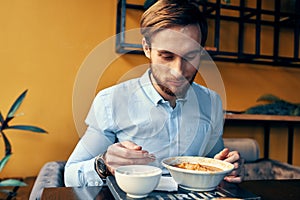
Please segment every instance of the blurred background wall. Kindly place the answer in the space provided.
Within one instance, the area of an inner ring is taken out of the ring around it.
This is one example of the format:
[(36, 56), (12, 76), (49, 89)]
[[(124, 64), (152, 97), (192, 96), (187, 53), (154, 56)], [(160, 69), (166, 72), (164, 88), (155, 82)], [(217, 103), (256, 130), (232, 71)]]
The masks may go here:
[[(49, 134), (45, 135), (30, 132), (11, 130), (5, 131), (12, 144), (13, 150), (13, 155), (1, 173), (0, 177), (16, 177), (35, 176), (45, 162), (55, 160), (66, 160), (79, 140), (79, 134), (75, 126), (72, 109), (72, 99), (74, 85), (78, 71), (85, 59), (95, 47), (114, 35), (116, 23), (116, 8), (117, 0), (25, 0), (1, 0), (0, 5), (0, 81), (1, 88), (0, 105), (1, 114), (5, 115), (13, 102), (25, 89), (29, 90), (25, 99), (18, 112), (19, 116), (14, 119), (11, 124), (26, 124), (39, 126), (47, 130)], [(300, 102), (300, 69), (268, 66), (217, 62), (217, 66), (221, 74), (226, 91), (227, 104), (226, 109), (240, 111), (256, 104), (256, 99), (263, 94), (271, 93), (291, 102)], [(99, 80), (97, 91), (119, 82), (124, 74), (138, 66), (147, 64), (148, 60), (141, 55), (123, 55), (109, 65)], [(286, 128), (281, 128), (271, 129), (271, 158), (286, 161)], [(262, 147), (263, 131), (262, 127), (226, 127), (224, 137), (251, 137), (257, 139)], [(234, 29), (228, 29), (223, 31), (230, 45), (236, 45), (237, 40)], [(129, 15), (128, 23), (137, 28), (139, 14)], [(294, 165), (300, 165), (299, 150), (295, 148), (294, 153)], [(299, 144), (300, 138), (299, 127), (295, 131), (295, 138), (294, 145)], [(0, 145), (0, 156), (4, 154), (4, 146), (1, 140)], [(135, 71), (131, 77), (139, 76), (143, 71)], [(201, 77), (196, 80), (201, 83)], [(82, 95), (82, 101), (87, 100)], [(139, 0), (135, 2), (144, 2)]]

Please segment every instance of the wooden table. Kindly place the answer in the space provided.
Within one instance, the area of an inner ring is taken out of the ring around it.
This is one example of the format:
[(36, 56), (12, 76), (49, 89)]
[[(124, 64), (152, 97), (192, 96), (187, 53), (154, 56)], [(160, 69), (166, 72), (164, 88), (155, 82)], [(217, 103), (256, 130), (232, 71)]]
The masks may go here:
[(225, 125), (256, 125), (263, 126), (264, 128), (264, 158), (269, 158), (270, 136), (270, 130), (271, 126), (286, 126), (288, 129), (288, 143), (287, 147), (288, 149), (287, 162), (292, 165), (293, 155), (293, 149), (294, 131), (294, 127), (296, 126), (300, 126), (300, 117), (298, 116), (287, 116), (269, 115), (247, 114), (226, 114), (225, 117)]
[[(274, 200), (279, 199), (291, 200), (300, 199), (300, 194), (299, 190), (300, 186), (300, 180), (260, 180), (258, 181), (246, 181), (242, 183), (237, 185), (239, 187), (243, 189), (251, 192), (261, 197), (261, 199), (266, 200), (270, 199)], [(59, 188), (45, 188), (42, 196), (42, 200), (49, 200), (53, 199), (58, 200), (84, 200), (95, 199), (100, 200), (105, 199), (107, 200), (114, 199), (109, 190), (108, 187), (90, 187), (80, 188), (63, 187)]]
[(246, 181), (242, 182), (244, 183), (239, 184), (240, 187), (252, 192), (262, 197), (263, 200), (295, 200), (300, 199), (300, 180), (296, 179), (296, 180), (292, 179), (290, 180), (268, 180)]
[(49, 188), (45, 188), (42, 194), (41, 200), (114, 200), (114, 198), (111, 193), (108, 187), (106, 186), (103, 187), (97, 186), (94, 187), (84, 187), (80, 188), (72, 187), (65, 187)]

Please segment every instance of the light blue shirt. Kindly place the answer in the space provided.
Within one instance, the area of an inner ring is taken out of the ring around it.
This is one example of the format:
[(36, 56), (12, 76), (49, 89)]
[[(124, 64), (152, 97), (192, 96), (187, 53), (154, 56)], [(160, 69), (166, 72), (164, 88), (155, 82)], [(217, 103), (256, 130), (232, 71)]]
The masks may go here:
[(103, 90), (98, 93), (94, 100), (86, 120), (88, 127), (85, 133), (77, 145), (67, 162), (65, 169), (65, 182), (66, 186), (97, 186), (103, 183), (94, 169), (94, 160), (96, 156), (106, 151), (109, 146), (118, 141), (124, 141), (128, 140), (132, 141), (156, 156), (156, 161), (149, 164), (161, 167), (161, 160), (166, 157), (182, 155), (203, 156), (207, 156), (211, 157), (223, 149), (223, 142), (222, 138), (223, 126), (223, 115), (222, 104), (219, 96), (215, 92), (193, 82), (184, 99), (177, 99), (175, 108), (170, 107), (169, 102), (164, 100), (154, 88), (150, 80), (149, 69), (142, 77), (130, 80)]

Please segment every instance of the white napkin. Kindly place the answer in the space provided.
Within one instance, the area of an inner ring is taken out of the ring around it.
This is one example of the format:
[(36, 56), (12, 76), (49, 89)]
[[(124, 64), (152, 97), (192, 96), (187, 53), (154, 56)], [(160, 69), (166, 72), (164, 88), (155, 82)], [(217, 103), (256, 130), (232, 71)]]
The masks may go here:
[(177, 183), (175, 181), (172, 177), (162, 176), (158, 185), (155, 190), (165, 191), (169, 191), (169, 192), (173, 191), (177, 191), (178, 187)]

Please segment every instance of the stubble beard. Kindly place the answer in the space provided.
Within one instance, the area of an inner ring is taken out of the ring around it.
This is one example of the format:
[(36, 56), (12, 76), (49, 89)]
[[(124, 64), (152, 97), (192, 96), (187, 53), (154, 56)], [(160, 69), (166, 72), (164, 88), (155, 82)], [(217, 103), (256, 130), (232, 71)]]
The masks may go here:
[(152, 69), (154, 68), (150, 67), (152, 75), (155, 80), (156, 83), (163, 92), (172, 97), (180, 98), (184, 98), (190, 86), (193, 82), (195, 78), (196, 74), (196, 73), (194, 74), (192, 78), (189, 82), (189, 84), (187, 84), (179, 90), (177, 92), (173, 92), (167, 85), (163, 80), (161, 80), (160, 76), (158, 71)]

